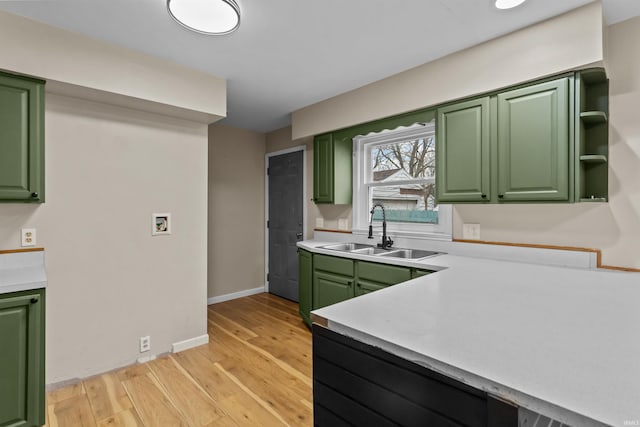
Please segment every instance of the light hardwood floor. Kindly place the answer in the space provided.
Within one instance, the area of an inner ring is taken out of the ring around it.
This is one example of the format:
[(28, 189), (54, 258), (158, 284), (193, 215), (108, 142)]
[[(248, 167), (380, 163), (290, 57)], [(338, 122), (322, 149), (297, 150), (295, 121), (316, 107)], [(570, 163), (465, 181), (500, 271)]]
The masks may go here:
[(110, 373), (87, 379), (80, 383), (47, 393), (47, 426), (52, 427), (134, 426), (159, 427), (186, 426), (309, 426), (313, 424), (312, 409), (312, 372), (311, 335), (297, 314), (297, 304), (268, 294), (261, 294), (208, 306), (208, 322), (209, 344)]

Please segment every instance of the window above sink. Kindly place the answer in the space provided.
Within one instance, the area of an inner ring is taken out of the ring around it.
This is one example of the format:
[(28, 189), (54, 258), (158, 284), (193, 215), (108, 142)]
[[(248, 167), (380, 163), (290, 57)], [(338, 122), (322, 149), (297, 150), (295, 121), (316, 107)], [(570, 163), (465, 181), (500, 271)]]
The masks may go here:
[[(379, 132), (353, 138), (354, 153), (353, 162), (353, 233), (358, 234), (365, 234), (369, 223), (371, 206), (379, 202), (385, 206), (387, 226), (387, 233), (396, 236), (406, 236), (450, 240), (452, 236), (452, 205), (435, 204), (435, 121), (431, 121)], [(373, 217), (374, 227), (381, 227), (382, 212), (376, 211)]]

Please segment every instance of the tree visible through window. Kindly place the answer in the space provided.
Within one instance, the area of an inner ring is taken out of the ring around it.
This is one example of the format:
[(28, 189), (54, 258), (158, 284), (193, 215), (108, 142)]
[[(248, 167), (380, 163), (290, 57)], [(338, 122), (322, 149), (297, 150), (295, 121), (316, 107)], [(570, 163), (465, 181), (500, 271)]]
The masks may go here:
[[(371, 204), (381, 203), (385, 206), (387, 214), (387, 221), (394, 222), (438, 223), (438, 214), (435, 198), (435, 140), (433, 129), (429, 128), (420, 136), (392, 142), (380, 142), (367, 144), (366, 150), (369, 160), (370, 168), (365, 182), (369, 183)], [(376, 212), (374, 219), (381, 219), (381, 213)]]

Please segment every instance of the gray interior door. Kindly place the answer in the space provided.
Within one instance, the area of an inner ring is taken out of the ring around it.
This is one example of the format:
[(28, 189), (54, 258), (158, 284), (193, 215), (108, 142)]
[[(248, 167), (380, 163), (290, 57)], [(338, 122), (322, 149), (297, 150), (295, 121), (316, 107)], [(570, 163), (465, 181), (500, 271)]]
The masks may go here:
[(269, 245), (269, 292), (294, 301), (298, 301), (298, 263), (296, 242), (303, 238), (303, 151), (297, 151), (291, 153), (270, 157), (268, 167), (269, 208), (268, 213)]

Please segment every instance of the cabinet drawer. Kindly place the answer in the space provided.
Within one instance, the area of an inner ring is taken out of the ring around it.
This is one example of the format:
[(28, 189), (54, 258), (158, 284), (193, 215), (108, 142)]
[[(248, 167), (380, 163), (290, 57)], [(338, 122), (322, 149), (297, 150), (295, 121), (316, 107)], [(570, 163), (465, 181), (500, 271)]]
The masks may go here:
[(401, 267), (375, 263), (365, 262), (358, 262), (357, 266), (358, 274), (357, 273), (358, 279), (370, 280), (379, 283), (390, 285), (396, 284), (411, 279), (411, 269), (407, 267)]
[(336, 274), (353, 277), (354, 273), (354, 261), (349, 259), (335, 257), (323, 255), (315, 255), (313, 259), (314, 270), (321, 270), (330, 272)]

